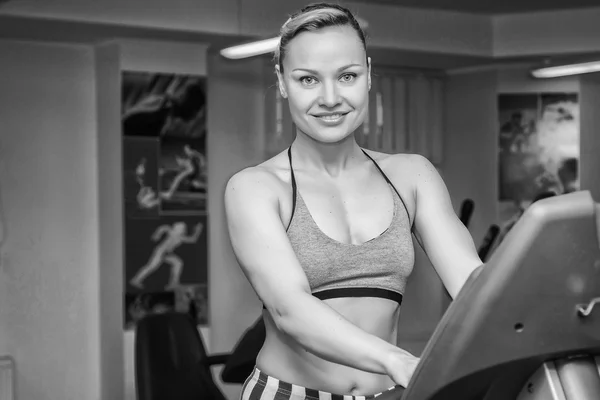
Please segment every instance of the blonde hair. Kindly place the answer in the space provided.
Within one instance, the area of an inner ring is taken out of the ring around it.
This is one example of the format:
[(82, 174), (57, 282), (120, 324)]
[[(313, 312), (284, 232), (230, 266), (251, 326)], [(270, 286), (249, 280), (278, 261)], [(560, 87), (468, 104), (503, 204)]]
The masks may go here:
[(366, 51), (366, 35), (353, 15), (349, 10), (339, 5), (326, 3), (316, 3), (305, 7), (290, 16), (290, 17), (283, 25), (280, 32), (280, 42), (275, 52), (274, 59), (276, 64), (278, 64), (281, 72), (283, 72), (283, 60), (285, 56), (287, 47), (290, 41), (301, 32), (310, 31), (316, 31), (329, 26), (350, 26), (355, 30)]

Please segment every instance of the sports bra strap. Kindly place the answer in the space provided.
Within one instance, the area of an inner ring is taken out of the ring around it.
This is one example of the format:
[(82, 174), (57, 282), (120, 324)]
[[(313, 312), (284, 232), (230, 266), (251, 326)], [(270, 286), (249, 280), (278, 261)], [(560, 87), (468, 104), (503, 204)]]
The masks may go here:
[(412, 226), (412, 222), (410, 220), (410, 214), (406, 205), (402, 197), (396, 188), (374, 159), (363, 149), (361, 149), (364, 154), (371, 160), (382, 175), (386, 181), (394, 190), (397, 194), (401, 201), (404, 207), (407, 214), (408, 219)]
[(291, 145), (288, 149), (288, 155), (290, 167), (291, 174), (292, 192), (293, 203), (292, 212), (291, 214), (290, 221), (286, 230), (289, 229), (289, 225), (290, 225), (294, 215), (296, 207), (297, 187), (293, 168), (292, 164), (292, 160)]
[[(292, 160), (291, 145), (288, 149), (288, 157), (290, 165), (291, 176), (293, 203), (292, 214), (290, 220), (290, 225), (293, 218), (296, 207), (297, 187), (293, 168), (292, 164)], [(386, 181), (394, 190), (400, 199), (404, 207), (406, 212), (410, 221), (410, 214), (406, 205), (402, 197), (396, 188), (374, 159), (363, 149), (361, 149), (364, 154), (370, 159)]]

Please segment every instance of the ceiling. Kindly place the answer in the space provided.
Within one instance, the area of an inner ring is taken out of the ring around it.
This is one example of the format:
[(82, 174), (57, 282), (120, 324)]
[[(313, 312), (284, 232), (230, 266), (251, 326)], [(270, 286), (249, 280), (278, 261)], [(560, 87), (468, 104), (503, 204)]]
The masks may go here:
[[(217, 51), (222, 48), (254, 38), (246, 37), (215, 35), (165, 29), (155, 29), (114, 24), (68, 21), (0, 15), (0, 40), (4, 39), (91, 44), (101, 42), (115, 37), (134, 39), (179, 41), (186, 42), (204, 42), (212, 44), (211, 51)], [(567, 56), (549, 54), (524, 57), (505, 58), (420, 52), (420, 51), (382, 49), (372, 47), (369, 51), (370, 56), (381, 66), (441, 70), (452, 70), (501, 64), (529, 63), (538, 65), (551, 59), (560, 60)], [(565, 8), (565, 4), (557, 4), (559, 0), (545, 0), (544, 4), (539, 0), (497, 0), (498, 4), (491, 0), (359, 0), (368, 3), (384, 3), (402, 6), (418, 6), (418, 8), (441, 8), (464, 11), (488, 13), (499, 10), (503, 12), (526, 9), (530, 11), (533, 6), (537, 9), (546, 9), (560, 6)], [(600, 0), (562, 0), (572, 7), (578, 7), (593, 4), (600, 7)], [(572, 54), (571, 57), (589, 58), (591, 54)]]
[(361, 0), (365, 3), (391, 4), (392, 5), (428, 9), (436, 9), (490, 15), (542, 11), (596, 7), (600, 6), (600, 0)]

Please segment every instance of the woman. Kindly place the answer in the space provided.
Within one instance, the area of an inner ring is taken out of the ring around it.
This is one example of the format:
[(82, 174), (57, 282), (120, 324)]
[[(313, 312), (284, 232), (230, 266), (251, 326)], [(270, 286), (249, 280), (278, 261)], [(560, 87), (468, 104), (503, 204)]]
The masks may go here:
[(455, 297), (471, 272), (481, 264), (471, 237), (454, 212), (446, 187), (432, 164), (424, 157), (407, 154), (392, 155), (362, 150), (355, 141), (354, 132), (364, 121), (368, 108), (371, 62), (367, 55), (364, 35), (352, 14), (341, 6), (322, 3), (306, 7), (294, 15), (283, 25), (275, 68), (282, 96), (287, 99), (298, 134), (289, 149), (259, 165), (237, 173), (228, 182), (225, 193), (225, 205), (231, 241), (240, 265), (265, 307), (266, 338), (254, 371), (242, 389), (242, 399), (274, 398), (309, 399), (336, 394), (362, 396), (378, 394), (395, 385), (406, 387), (419, 359), (396, 346), (397, 328), (402, 293), (414, 262), (412, 233), (426, 251), (451, 296)]

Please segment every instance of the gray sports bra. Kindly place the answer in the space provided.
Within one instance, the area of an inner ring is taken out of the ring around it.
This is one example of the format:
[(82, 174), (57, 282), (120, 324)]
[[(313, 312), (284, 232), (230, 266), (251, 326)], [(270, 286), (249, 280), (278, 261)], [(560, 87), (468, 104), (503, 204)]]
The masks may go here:
[(407, 280), (413, 270), (414, 262), (414, 251), (409, 213), (399, 193), (375, 161), (363, 149), (363, 152), (375, 165), (389, 185), (394, 199), (394, 212), (390, 226), (378, 236), (360, 245), (348, 244), (336, 241), (322, 232), (313, 219), (297, 188), (292, 163), (291, 147), (288, 152), (290, 164), (293, 193), (293, 207), (292, 216), (287, 230), (287, 234), (296, 255), (307, 276), (313, 295), (322, 300), (331, 298), (348, 297), (377, 297), (389, 299), (401, 303)]

